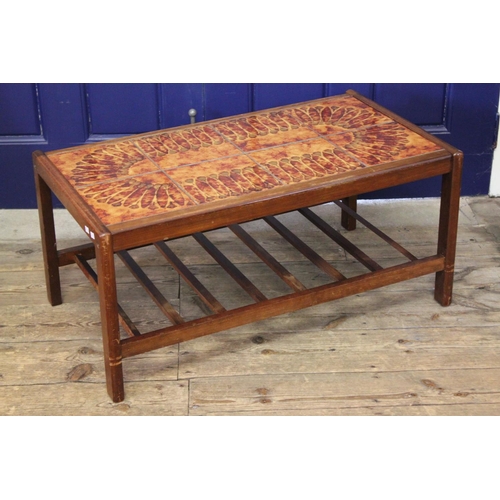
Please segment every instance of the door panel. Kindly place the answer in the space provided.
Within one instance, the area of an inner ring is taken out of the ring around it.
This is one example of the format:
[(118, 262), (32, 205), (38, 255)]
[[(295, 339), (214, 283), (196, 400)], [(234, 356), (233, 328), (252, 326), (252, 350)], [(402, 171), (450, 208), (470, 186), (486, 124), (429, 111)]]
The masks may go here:
[(320, 98), (325, 95), (325, 89), (324, 84), (253, 84), (253, 100), (254, 104), (253, 109), (258, 110), (310, 100)]
[[(488, 191), (495, 137), (499, 84), (403, 84), (345, 83), (275, 84), (263, 83), (161, 84), (148, 83), (144, 84), (0, 84), (0, 208), (36, 208), (31, 156), (34, 149), (53, 150), (114, 137), (181, 125), (189, 123), (188, 109), (196, 108), (198, 122), (342, 93), (351, 88), (376, 101), (464, 151), (465, 155), (462, 195), (486, 194)], [(367, 198), (385, 198), (439, 196), (440, 178), (435, 178), (368, 194)]]
[(346, 92), (347, 90), (352, 89), (370, 99), (373, 97), (373, 90), (374, 84), (368, 83), (327, 83), (326, 86), (326, 95), (330, 96), (334, 95), (338, 95)]
[(0, 108), (2, 115), (0, 121), (0, 136), (38, 136), (42, 136), (41, 124), (39, 117), (39, 104), (37, 92), (37, 86), (34, 84), (4, 84), (0, 96)]
[(85, 91), (87, 110), (87, 118), (89, 129), (89, 138), (96, 136), (101, 140), (106, 136), (140, 133), (160, 128), (158, 94), (158, 85), (154, 84), (85, 84)]
[(442, 125), (446, 109), (445, 104), (447, 84), (407, 84), (403, 86), (400, 84), (376, 84), (373, 89), (373, 94), (372, 99), (410, 121), (421, 126), (424, 125)]
[(204, 89), (204, 98), (205, 112), (204, 119), (208, 120), (226, 117), (227, 116), (246, 113), (254, 110), (253, 105), (253, 86), (250, 84), (205, 84)]
[(39, 148), (45, 150), (56, 149), (78, 145), (87, 141), (89, 134), (88, 125), (86, 121), (84, 86), (79, 84), (40, 84), (39, 88), (42, 126), (46, 145)]
[(160, 86), (161, 104), (160, 114), (161, 118), (161, 128), (166, 128), (189, 124), (190, 120), (188, 113), (189, 109), (193, 108), (197, 110), (198, 114), (196, 118), (198, 122), (204, 120), (203, 99), (203, 84), (163, 84)]

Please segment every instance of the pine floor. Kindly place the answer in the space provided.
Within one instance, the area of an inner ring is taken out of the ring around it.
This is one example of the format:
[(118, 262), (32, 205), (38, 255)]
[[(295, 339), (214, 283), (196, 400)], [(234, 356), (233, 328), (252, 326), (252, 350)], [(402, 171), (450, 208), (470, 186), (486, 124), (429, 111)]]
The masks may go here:
[[(0, 211), (0, 415), (437, 415), (500, 415), (500, 198), (462, 198), (453, 304), (445, 309), (433, 300), (433, 276), (427, 276), (176, 345), (124, 360), (126, 401), (114, 405), (108, 397), (105, 386), (97, 293), (75, 265), (61, 269), (64, 304), (53, 308), (47, 303), (36, 211)], [(359, 213), (418, 256), (432, 255), (436, 247), (438, 199), (360, 202)], [(153, 249), (139, 249), (131, 253), (185, 319), (201, 315), (202, 307), (197, 298)], [(171, 246), (209, 290), (227, 307), (243, 299), (242, 292), (191, 239), (172, 241)], [(117, 261), (120, 303), (139, 327), (154, 331), (165, 319), (128, 272)], [(226, 229), (210, 233), (210, 239), (255, 283), (264, 282), (268, 294), (278, 293), (283, 285), (268, 279), (270, 271)], [(251, 223), (252, 229), (273, 255), (307, 285), (321, 284), (325, 277), (290, 246), (279, 246), (273, 230), (264, 223)], [(346, 273), (360, 265), (298, 214), (288, 214), (280, 218), (335, 267)], [(366, 228), (359, 227), (347, 236), (382, 266), (397, 262), (399, 257)], [(63, 210), (57, 212), (59, 247), (86, 242), (86, 237)], [(330, 204), (314, 209), (334, 227), (340, 228), (339, 208)]]

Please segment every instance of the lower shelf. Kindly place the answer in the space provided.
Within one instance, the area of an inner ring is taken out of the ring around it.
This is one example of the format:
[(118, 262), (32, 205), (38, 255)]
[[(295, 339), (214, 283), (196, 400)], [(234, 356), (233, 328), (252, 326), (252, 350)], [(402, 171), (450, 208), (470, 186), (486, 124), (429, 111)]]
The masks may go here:
[[(252, 251), (291, 291), (280, 296), (269, 298), (203, 233), (196, 233), (191, 236), (249, 297), (253, 303), (227, 310), (220, 302), (198, 279), (195, 275), (172, 250), (167, 242), (159, 241), (152, 244), (160, 254), (196, 294), (205, 306), (207, 314), (203, 317), (187, 321), (169, 302), (128, 251), (123, 250), (116, 253), (127, 269), (140, 284), (168, 320), (169, 326), (142, 334), (119, 304), (118, 311), (120, 323), (128, 338), (121, 339), (122, 357), (128, 357), (202, 336), (377, 288), (444, 270), (444, 257), (436, 255), (418, 258), (341, 202), (335, 202), (347, 213), (365, 226), (402, 255), (408, 262), (384, 268), (309, 208), (299, 210), (305, 221), (311, 223), (360, 263), (367, 272), (351, 277), (347, 277), (321, 256), (275, 217), (267, 217), (263, 219), (282, 238), (304, 256), (318, 269), (327, 275), (332, 282), (308, 288), (240, 225), (228, 226), (232, 233)], [(98, 289), (98, 276), (89, 263), (95, 256), (94, 248), (91, 244), (66, 249), (59, 252), (59, 266), (76, 263), (94, 287)]]

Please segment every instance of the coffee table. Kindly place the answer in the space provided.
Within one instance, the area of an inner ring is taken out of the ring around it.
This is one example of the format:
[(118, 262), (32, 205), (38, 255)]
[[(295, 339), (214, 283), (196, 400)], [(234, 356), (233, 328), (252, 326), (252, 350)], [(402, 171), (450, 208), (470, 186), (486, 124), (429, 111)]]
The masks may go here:
[[(114, 403), (125, 399), (122, 359), (169, 345), (435, 272), (435, 298), (443, 307), (451, 303), (463, 157), (462, 152), (352, 90), (345, 94), (251, 113), (49, 152), (34, 151), (33, 157), (48, 299), (53, 306), (62, 303), (59, 267), (76, 263), (99, 294), (107, 390)], [(356, 208), (357, 195), (415, 181), (434, 176), (443, 176), (436, 253), (419, 259), (358, 214)], [(205, 305), (206, 316), (187, 320), (165, 297), (130, 254), (130, 250), (151, 244), (177, 272)], [(172, 249), (169, 241), (188, 236), (211, 256), (249, 296), (252, 302), (229, 310), (204, 285)], [(209, 231), (226, 226), (287, 285), (290, 292), (270, 299), (210, 241)], [(115, 260), (120, 259), (168, 319), (168, 326), (142, 334), (118, 302)], [(283, 238), (285, 245), (292, 245), (330, 278), (328, 283), (308, 288), (276, 259), (264, 243), (258, 241), (240, 225), (260, 218)], [(363, 265), (367, 272), (346, 277), (275, 217), (295, 210)], [(404, 257), (406, 262), (384, 268), (345, 236), (359, 223), (363, 224)], [(89, 238), (88, 244), (58, 250), (53, 215), (52, 192), (60, 200)], [(343, 230), (336, 230), (310, 208), (331, 201), (341, 207)]]

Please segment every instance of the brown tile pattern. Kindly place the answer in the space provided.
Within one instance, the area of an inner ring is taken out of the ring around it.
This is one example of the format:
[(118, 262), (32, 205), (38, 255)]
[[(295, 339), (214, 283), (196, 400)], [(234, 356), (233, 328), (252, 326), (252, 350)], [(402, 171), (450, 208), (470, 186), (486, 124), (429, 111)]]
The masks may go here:
[(99, 217), (104, 224), (114, 224), (135, 218), (139, 213), (141, 217), (163, 213), (167, 210), (175, 210), (193, 206), (194, 202), (162, 172), (156, 172), (151, 174), (136, 176), (105, 183), (98, 183), (87, 186), (79, 187), (78, 191)]
[(106, 181), (159, 170), (158, 166), (151, 162), (130, 140), (112, 144), (103, 143), (98, 145), (88, 146), (59, 153), (49, 154), (51, 161), (63, 173), (70, 183), (76, 186)]
[(136, 143), (146, 155), (162, 168), (172, 168), (184, 165), (200, 163), (208, 158), (215, 158), (229, 156), (241, 153), (236, 147), (228, 142), (211, 127), (204, 125), (182, 130), (170, 132), (163, 132), (150, 137), (144, 138), (136, 141)]
[(110, 225), (213, 202), (271, 190), (275, 188), (319, 178), (327, 178), (346, 172), (440, 150), (439, 146), (404, 127), (354, 97), (344, 95), (293, 105), (276, 110), (256, 112), (227, 119), (102, 143), (48, 153), (49, 158), (106, 225)]
[(353, 129), (357, 129), (376, 124), (392, 122), (392, 120), (386, 116), (363, 103), (350, 97), (344, 97), (334, 101), (330, 100), (326, 100), (313, 104), (295, 107), (292, 111), (297, 120), (303, 124), (308, 125), (314, 130), (320, 134), (329, 134)]
[(379, 125), (346, 133), (335, 135), (330, 137), (332, 142), (350, 152), (365, 164), (370, 166), (406, 158), (430, 152), (439, 150), (440, 147), (399, 124), (393, 122), (387, 124)]
[(317, 134), (308, 127), (303, 127), (303, 123), (299, 122), (290, 111), (284, 110), (276, 112), (260, 113), (221, 122), (214, 125), (214, 129), (218, 131), (224, 138), (233, 143), (246, 152), (248, 152), (307, 139), (316, 138)]
[(200, 164), (172, 170), (168, 172), (169, 176), (185, 190), (199, 204), (205, 203), (216, 200), (239, 196), (250, 193), (271, 189), (281, 183), (264, 169), (245, 156), (227, 159), (211, 161)]
[(319, 140), (307, 141), (270, 149), (253, 153), (249, 155), (258, 162), (284, 184), (294, 183), (321, 177), (329, 176), (363, 167), (363, 165), (340, 149), (334, 147), (328, 140), (320, 139)]

